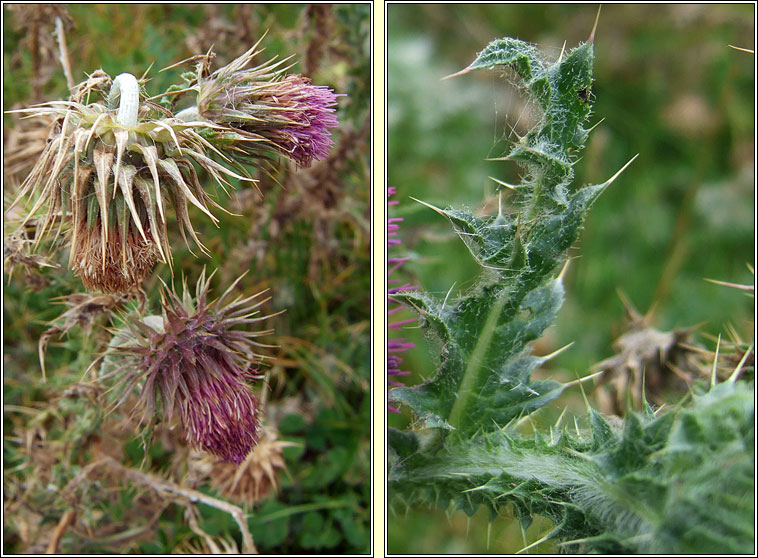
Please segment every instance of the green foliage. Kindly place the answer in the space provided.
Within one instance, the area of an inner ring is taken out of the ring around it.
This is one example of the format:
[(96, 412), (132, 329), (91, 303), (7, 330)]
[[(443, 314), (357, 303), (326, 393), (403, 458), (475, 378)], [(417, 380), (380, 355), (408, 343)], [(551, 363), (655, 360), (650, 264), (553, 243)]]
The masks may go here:
[(573, 163), (588, 137), (584, 125), (591, 111), (592, 43), (585, 43), (550, 62), (541, 59), (536, 48), (515, 39), (494, 40), (461, 75), (473, 69), (506, 66), (542, 109), (537, 125), (513, 145), (505, 159), (515, 161), (527, 170), (515, 190), (515, 211), (484, 219), (462, 210), (436, 210), (448, 218), (481, 269), (479, 277), (463, 296), (439, 298), (423, 291), (392, 295), (420, 314), (438, 368), (435, 376), (419, 386), (392, 389), (389, 401), (408, 405), (418, 420), (409, 430), (389, 430), (391, 498), (409, 505), (423, 501), (472, 515), (483, 505), (493, 519), (504, 509), (511, 509), (525, 531), (536, 515), (551, 519), (554, 528), (541, 540), (553, 539), (568, 552), (635, 553), (750, 552), (753, 547), (754, 389), (752, 383), (737, 383), (734, 379), (694, 394), (691, 404), (653, 412), (648, 406), (643, 414), (629, 413), (624, 421), (610, 421), (589, 406), (589, 429), (572, 432), (559, 424), (526, 437), (519, 429), (520, 422), (559, 396), (566, 386), (551, 380), (532, 381), (531, 373), (548, 358), (530, 356), (527, 343), (538, 338), (554, 320), (563, 298), (561, 279), (553, 276), (575, 238), (591, 204), (618, 175), (598, 186), (570, 187)]
[[(622, 5), (604, 6), (597, 31), (591, 125), (597, 125), (574, 168), (577, 184), (602, 182), (637, 152), (640, 159), (626, 170), (622, 185), (608, 189), (587, 217), (576, 259), (563, 277), (568, 297), (547, 339), (553, 349), (574, 342), (572, 350), (561, 353), (551, 362), (554, 368), (567, 370), (567, 378), (606, 358), (625, 314), (616, 292), (620, 288), (641, 312), (656, 306), (656, 324), (664, 331), (708, 321), (707, 331), (714, 334), (732, 323), (745, 338), (751, 328), (744, 325), (753, 313), (736, 290), (714, 288), (703, 277), (746, 283), (754, 280), (744, 265), (753, 255), (755, 215), (750, 199), (753, 191), (754, 57), (727, 47), (751, 45), (754, 32), (752, 7), (731, 5)], [(502, 84), (497, 72), (471, 72), (465, 78), (439, 79), (464, 67), (495, 37), (510, 36), (526, 40), (556, 60), (567, 38), (569, 46), (588, 36), (596, 7), (569, 5), (450, 5), (438, 10), (428, 5), (389, 5), (388, 9), (388, 183), (398, 189), (392, 216), (404, 217), (403, 243), (411, 259), (403, 268), (430, 292), (464, 289), (478, 270), (462, 243), (448, 233), (446, 224), (407, 196), (445, 207), (452, 202), (474, 208), (496, 206), (491, 177), (518, 184), (518, 166), (495, 160), (511, 149), (508, 139), (525, 135), (535, 122), (533, 100)], [(403, 359), (417, 382), (434, 373), (419, 330), (409, 328), (404, 334), (418, 346)], [(401, 417), (391, 416), (391, 424), (401, 425)]]
[(578, 432), (557, 428), (547, 437), (536, 434), (529, 439), (510, 427), (474, 437), (450, 436), (437, 452), (401, 455), (390, 479), (393, 489), (407, 501), (426, 499), (445, 509), (451, 505), (472, 515), (481, 504), (495, 513), (510, 506), (522, 523), (537, 514), (550, 518), (555, 523), (549, 537), (562, 541), (566, 550), (608, 553), (749, 553), (753, 545), (753, 500), (754, 392), (752, 386), (727, 381), (695, 397), (689, 408), (658, 413), (630, 414), (622, 426), (612, 425), (594, 410), (590, 410), (590, 431)]
[(391, 390), (390, 400), (408, 404), (428, 427), (443, 427), (465, 433), (495, 428), (554, 399), (561, 391), (557, 382), (530, 383), (530, 373), (541, 361), (525, 355), (526, 344), (538, 338), (554, 319), (563, 297), (563, 287), (550, 276), (576, 238), (586, 211), (607, 184), (568, 190), (572, 174), (571, 161), (587, 134), (583, 127), (590, 110), (576, 93), (591, 86), (592, 44), (584, 43), (550, 66), (542, 61), (534, 48), (520, 41), (507, 39), (493, 42), (466, 70), (509, 65), (523, 80), (525, 89), (539, 92), (543, 115), (540, 125), (514, 145), (507, 157), (527, 168), (527, 175), (515, 189), (523, 213), (482, 219), (461, 210), (439, 211), (448, 217), (483, 271), (480, 281), (464, 296), (440, 302), (427, 293), (406, 293), (395, 297), (419, 311), (441, 354), (435, 356), (441, 363), (437, 376), (421, 386)]

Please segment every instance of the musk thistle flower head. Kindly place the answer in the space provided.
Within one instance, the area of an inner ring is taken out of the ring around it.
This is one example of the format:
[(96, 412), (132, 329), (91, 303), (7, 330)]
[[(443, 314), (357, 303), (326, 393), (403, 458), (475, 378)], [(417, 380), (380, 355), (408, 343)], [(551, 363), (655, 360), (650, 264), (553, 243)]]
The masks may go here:
[(150, 316), (140, 319), (125, 319), (123, 327), (116, 333), (104, 361), (101, 379), (115, 378), (117, 397), (114, 408), (122, 404), (136, 388), (140, 388), (139, 399), (131, 414), (141, 411), (140, 423), (150, 424), (156, 414), (158, 399), (168, 421), (176, 412), (180, 417), (186, 442), (232, 463), (241, 463), (259, 440), (259, 404), (248, 386), (248, 379), (253, 378), (252, 367), (261, 360), (256, 347), (266, 347), (255, 340), (271, 331), (252, 332), (236, 328), (263, 320), (271, 316), (259, 316), (258, 307), (269, 299), (257, 300), (262, 293), (228, 302), (241, 277), (217, 300), (208, 302), (210, 277), (206, 280), (204, 271), (197, 284), (195, 297), (191, 296), (185, 282), (182, 298), (165, 287), (162, 297), (163, 316)]
[[(190, 222), (187, 206), (195, 205), (216, 223), (208, 205), (219, 206), (208, 197), (198, 179), (193, 161), (220, 183), (226, 182), (224, 174), (246, 180), (208, 157), (207, 149), (215, 149), (199, 135), (197, 128), (213, 127), (211, 123), (194, 123), (175, 118), (170, 112), (146, 100), (135, 77), (130, 74), (121, 74), (113, 80), (99, 69), (77, 88), (69, 101), (52, 102), (19, 111), (53, 119), (55, 123), (44, 151), (21, 187), (14, 205), (23, 198), (30, 199), (33, 206), (26, 219), (47, 208), (35, 238), (35, 246), (57, 226), (56, 240), (63, 232), (70, 243), (69, 267), (80, 277), (87, 288), (116, 294), (138, 288), (158, 260), (171, 264), (171, 250), (167, 230), (167, 213), (170, 206), (175, 210), (179, 231), (187, 243), (186, 232), (205, 251)], [(90, 96), (101, 99), (89, 103)]]
[(260, 158), (268, 151), (273, 151), (293, 161), (302, 168), (310, 167), (312, 162), (325, 159), (333, 145), (329, 129), (339, 126), (335, 110), (338, 96), (329, 88), (312, 84), (310, 79), (298, 74), (284, 74), (288, 68), (279, 68), (287, 59), (276, 62), (276, 57), (257, 67), (245, 69), (260, 51), (256, 49), (261, 41), (235, 60), (205, 78), (198, 72), (195, 88), (197, 92), (197, 111), (200, 117), (228, 128), (227, 132), (220, 132), (217, 141), (238, 141), (241, 158), (248, 157)]

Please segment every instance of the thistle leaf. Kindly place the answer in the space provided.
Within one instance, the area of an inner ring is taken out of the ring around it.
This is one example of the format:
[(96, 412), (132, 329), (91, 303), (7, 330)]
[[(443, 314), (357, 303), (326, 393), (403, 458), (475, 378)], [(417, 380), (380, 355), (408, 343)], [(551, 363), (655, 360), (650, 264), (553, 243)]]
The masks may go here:
[[(544, 329), (552, 322), (562, 301), (563, 289), (559, 281), (552, 281), (543, 287), (528, 293), (517, 306), (503, 289), (492, 286), (460, 299), (450, 309), (432, 301), (416, 298), (414, 294), (398, 294), (396, 299), (421, 309), (432, 331), (444, 345), (444, 358), (438, 374), (433, 380), (420, 386), (394, 389), (391, 393), (392, 402), (408, 404), (427, 423), (426, 427), (437, 426), (471, 432), (480, 428), (489, 429), (506, 423), (520, 414), (533, 398), (550, 393), (557, 397), (557, 382), (544, 382), (536, 389), (529, 385), (529, 374), (537, 362), (520, 358), (515, 366), (509, 359), (523, 354), (525, 344), (539, 337)], [(509, 399), (513, 404), (504, 408), (491, 405), (495, 401), (502, 403)]]

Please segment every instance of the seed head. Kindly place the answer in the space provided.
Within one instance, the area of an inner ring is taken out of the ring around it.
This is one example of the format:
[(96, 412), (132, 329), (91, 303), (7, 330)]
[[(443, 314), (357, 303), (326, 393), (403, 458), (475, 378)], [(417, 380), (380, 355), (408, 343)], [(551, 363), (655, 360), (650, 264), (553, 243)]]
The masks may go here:
[(276, 431), (269, 427), (264, 429), (260, 439), (255, 449), (244, 461), (239, 467), (226, 462), (206, 459), (202, 466), (213, 487), (226, 497), (233, 501), (250, 507), (276, 492), (279, 485), (278, 478), (282, 471), (287, 470), (284, 458), (283, 449), (296, 443), (279, 440)]

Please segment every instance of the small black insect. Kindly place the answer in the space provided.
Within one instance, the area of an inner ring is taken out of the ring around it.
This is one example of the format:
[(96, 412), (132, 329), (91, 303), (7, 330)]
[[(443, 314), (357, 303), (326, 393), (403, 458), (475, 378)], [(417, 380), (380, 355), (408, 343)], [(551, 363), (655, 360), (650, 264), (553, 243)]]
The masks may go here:
[(588, 104), (590, 101), (591, 92), (591, 88), (583, 88), (579, 90), (578, 89), (577, 94), (579, 98), (583, 103)]

